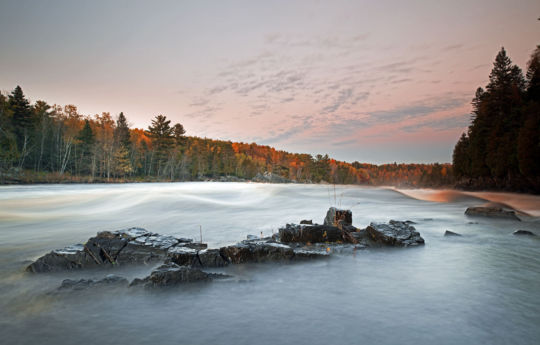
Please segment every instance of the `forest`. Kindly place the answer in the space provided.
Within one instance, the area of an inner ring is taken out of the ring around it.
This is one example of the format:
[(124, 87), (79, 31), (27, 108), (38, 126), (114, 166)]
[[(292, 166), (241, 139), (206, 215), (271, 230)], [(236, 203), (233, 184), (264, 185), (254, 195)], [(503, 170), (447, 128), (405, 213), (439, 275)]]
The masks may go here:
[(125, 115), (121, 113), (114, 117), (109, 113), (105, 112), (91, 116), (80, 114), (75, 105), (57, 106), (40, 100), (31, 105), (21, 87), (17, 86), (10, 94), (0, 94), (0, 183), (95, 182), (190, 181), (213, 180), (245, 180), (264, 181), (270, 176), (270, 181), (307, 183), (323, 183), (377, 185), (391, 185), (407, 187), (434, 186), (450, 186), (453, 182), (452, 168), (450, 164), (395, 164), (375, 165), (356, 162), (350, 163), (335, 160), (325, 155), (296, 154), (283, 151), (267, 146), (187, 136), (183, 124), (173, 124), (162, 114), (155, 116), (147, 129), (131, 128)]
[(470, 125), (466, 133), (462, 134), (454, 149), (453, 156), (454, 175), (458, 187), (470, 189), (493, 189), (540, 193), (540, 46), (536, 46), (527, 64), (527, 71), (525, 76), (519, 67), (513, 64), (503, 47), (496, 56), (487, 86), (483, 88), (479, 87), (472, 102), (473, 109)]

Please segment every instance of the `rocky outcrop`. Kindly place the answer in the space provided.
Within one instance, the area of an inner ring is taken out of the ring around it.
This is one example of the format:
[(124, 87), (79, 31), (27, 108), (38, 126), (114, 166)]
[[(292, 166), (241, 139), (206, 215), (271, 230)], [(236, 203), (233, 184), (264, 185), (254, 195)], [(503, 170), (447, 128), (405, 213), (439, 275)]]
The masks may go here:
[(171, 248), (199, 246), (201, 244), (195, 244), (189, 239), (179, 238), (151, 233), (141, 228), (130, 228), (112, 232), (106, 231), (100, 232), (94, 237), (90, 238), (86, 244), (80, 244), (53, 251), (43, 256), (27, 267), (27, 271), (36, 273), (61, 271), (136, 263), (148, 263), (163, 260)]
[(284, 227), (279, 229), (279, 240), (284, 243), (310, 243), (343, 241), (342, 230), (335, 226), (321, 225), (306, 225), (288, 224)]
[(164, 287), (172, 287), (188, 283), (203, 282), (207, 282), (219, 276), (227, 277), (226, 276), (207, 273), (202, 271), (199, 269), (187, 266), (180, 266), (174, 263), (169, 263), (160, 266), (151, 272), (149, 276), (143, 279), (135, 279), (129, 286), (143, 286), (147, 288)]
[[(131, 228), (112, 232), (104, 231), (89, 239), (86, 244), (80, 244), (53, 251), (43, 256), (27, 267), (28, 272), (50, 272), (101, 267), (109, 267), (128, 264), (146, 264), (158, 261), (164, 263), (143, 279), (135, 279), (129, 286), (160, 287), (176, 286), (186, 283), (209, 281), (227, 276), (202, 271), (207, 268), (218, 268), (233, 264), (241, 264), (275, 262), (282, 263), (328, 257), (335, 253), (350, 254), (364, 248), (386, 246), (406, 247), (424, 244), (424, 240), (409, 221), (391, 221), (387, 224), (372, 223), (365, 229), (358, 229), (352, 225), (352, 211), (330, 208), (325, 219), (325, 225), (311, 224), (288, 224), (279, 230), (278, 234), (265, 238), (249, 235), (247, 239), (239, 243), (217, 249), (208, 249), (206, 244), (193, 242), (192, 240), (156, 234), (140, 228)], [(127, 280), (117, 276), (108, 276), (103, 279), (95, 281), (90, 279), (72, 280), (66, 279), (58, 290), (83, 290), (91, 287), (112, 286), (122, 286), (127, 284)]]
[(128, 285), (128, 280), (123, 277), (115, 275), (108, 275), (104, 278), (99, 280), (85, 279), (76, 280), (68, 279), (63, 280), (61, 286), (57, 290), (57, 292), (67, 292), (85, 290), (91, 288), (101, 288), (120, 287), (124, 287)]
[(477, 206), (475, 207), (470, 207), (465, 210), (465, 215), (470, 216), (477, 216), (495, 218), (500, 218), (521, 221), (521, 220), (518, 216), (514, 210), (508, 210), (498, 207), (491, 207)]
[(230, 246), (219, 248), (220, 255), (228, 262), (234, 264), (252, 263), (273, 262), (284, 262), (292, 260), (294, 256), (294, 250), (289, 246), (281, 243), (271, 242), (271, 240), (261, 240), (259, 241), (246, 241)]
[(535, 233), (532, 232), (527, 230), (517, 230), (513, 232), (513, 235), (522, 236), (536, 236)]
[(372, 223), (365, 229), (370, 238), (375, 244), (387, 246), (404, 247), (424, 245), (424, 240), (416, 230), (414, 227), (405, 222), (391, 220), (388, 224), (380, 223)]
[(457, 237), (461, 237), (462, 235), (449, 230), (446, 230), (444, 234), (445, 237), (453, 237), (451, 236)]

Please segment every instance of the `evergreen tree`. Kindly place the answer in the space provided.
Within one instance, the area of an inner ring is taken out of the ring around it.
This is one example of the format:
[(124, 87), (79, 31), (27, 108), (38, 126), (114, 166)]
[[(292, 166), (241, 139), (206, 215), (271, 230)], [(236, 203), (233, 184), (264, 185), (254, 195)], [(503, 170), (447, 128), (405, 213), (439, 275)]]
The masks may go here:
[(116, 122), (116, 127), (114, 133), (115, 141), (116, 141), (118, 145), (120, 145), (125, 148), (128, 149), (130, 148), (130, 131), (128, 123), (126, 118), (123, 113), (121, 111)]
[(33, 123), (32, 120), (32, 111), (29, 102), (24, 95), (21, 87), (17, 86), (9, 96), (9, 105), (12, 112), (12, 121), (17, 139), (18, 148), (21, 153), (24, 147), (27, 149), (29, 137), (30, 136)]
[(181, 146), (184, 142), (184, 138), (185, 140), (184, 134), (186, 133), (184, 128), (184, 126), (178, 123), (173, 126), (173, 135), (177, 144)]
[(540, 44), (532, 54), (530, 59), (527, 65), (528, 67), (526, 76), (527, 80), (527, 98), (532, 101), (540, 102)]
[(152, 125), (148, 127), (148, 134), (152, 141), (153, 151), (155, 158), (155, 165), (157, 169), (155, 173), (159, 176), (162, 172), (161, 168), (166, 161), (168, 157), (169, 152), (173, 144), (173, 129), (170, 125), (171, 120), (167, 120), (166, 116), (160, 114), (155, 117), (152, 121)]
[(126, 118), (122, 111), (118, 117), (115, 128), (114, 133), (115, 145), (114, 162), (115, 166), (114, 171), (115, 175), (125, 177), (125, 175), (133, 172), (132, 163), (130, 158), (131, 156), (131, 139), (129, 126)]
[(12, 165), (19, 157), (17, 145), (17, 140), (13, 126), (12, 119), (12, 115), (7, 98), (0, 92), (0, 170), (10, 168)]
[(86, 119), (84, 126), (78, 134), (77, 139), (79, 142), (80, 170), (82, 174), (88, 174), (92, 172), (92, 156), (93, 146), (95, 142), (95, 136), (91, 127), (88, 119)]
[(459, 178), (470, 175), (470, 169), (471, 165), (469, 153), (469, 139), (467, 135), (463, 133), (456, 145), (454, 149), (453, 156), (453, 170), (456, 177)]

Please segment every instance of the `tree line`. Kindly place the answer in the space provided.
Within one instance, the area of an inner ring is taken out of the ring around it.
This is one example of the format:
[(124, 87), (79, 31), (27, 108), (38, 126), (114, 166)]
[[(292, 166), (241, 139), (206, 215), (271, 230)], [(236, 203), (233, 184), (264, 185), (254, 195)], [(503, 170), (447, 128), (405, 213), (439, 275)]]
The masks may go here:
[(540, 193), (540, 45), (530, 55), (525, 76), (520, 68), (512, 63), (503, 47), (496, 56), (487, 86), (483, 88), (479, 87), (472, 102), (473, 108), (471, 122), (466, 133), (462, 134), (454, 149), (453, 156), (454, 173), (459, 186), (470, 188), (479, 188), (502, 189)]
[(315, 155), (290, 153), (267, 146), (186, 136), (184, 127), (179, 123), (174, 124), (163, 115), (156, 115), (147, 129), (131, 128), (125, 115), (121, 113), (114, 118), (106, 112), (92, 116), (83, 116), (74, 105), (59, 106), (40, 101), (31, 104), (18, 85), (10, 94), (0, 94), (0, 182), (56, 182), (157, 181), (189, 181), (233, 177), (248, 180), (255, 179), (262, 174), (269, 173), (291, 181), (319, 183), (416, 186), (434, 186), (449, 185), (453, 182), (451, 164), (397, 164), (377, 165), (337, 161), (325, 155)]

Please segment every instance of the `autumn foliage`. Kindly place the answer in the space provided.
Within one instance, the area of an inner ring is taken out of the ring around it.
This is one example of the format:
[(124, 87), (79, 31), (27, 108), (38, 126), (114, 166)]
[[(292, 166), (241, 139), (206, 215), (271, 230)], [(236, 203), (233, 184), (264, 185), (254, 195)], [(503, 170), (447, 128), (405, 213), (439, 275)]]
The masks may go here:
[(164, 115), (156, 115), (148, 129), (130, 128), (123, 112), (115, 119), (108, 113), (86, 116), (80, 114), (74, 105), (60, 106), (50, 106), (41, 100), (31, 106), (18, 86), (10, 95), (0, 95), (0, 167), (4, 181), (21, 172), (31, 173), (35, 182), (44, 181), (38, 176), (54, 174), (56, 181), (183, 181), (202, 180), (229, 177), (251, 180), (260, 174), (269, 173), (291, 181), (307, 183), (320, 183), (415, 186), (437, 186), (452, 184), (451, 164), (397, 164), (375, 165), (356, 162), (350, 163), (335, 160), (325, 155), (316, 155), (292, 153), (253, 143), (241, 143), (186, 136), (182, 124), (173, 124)]

